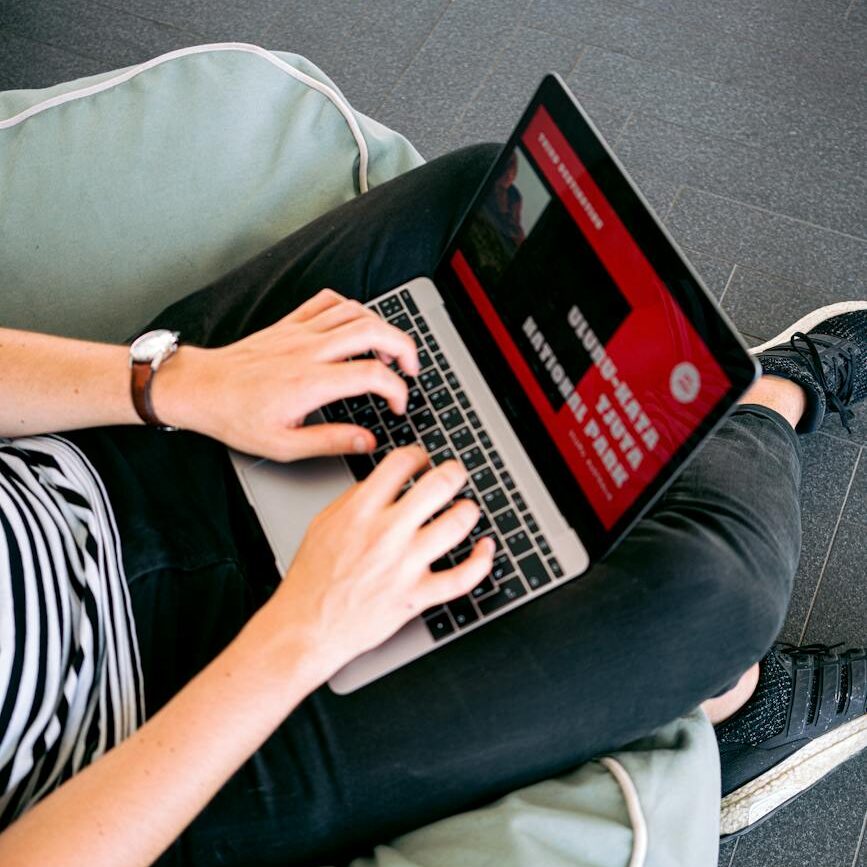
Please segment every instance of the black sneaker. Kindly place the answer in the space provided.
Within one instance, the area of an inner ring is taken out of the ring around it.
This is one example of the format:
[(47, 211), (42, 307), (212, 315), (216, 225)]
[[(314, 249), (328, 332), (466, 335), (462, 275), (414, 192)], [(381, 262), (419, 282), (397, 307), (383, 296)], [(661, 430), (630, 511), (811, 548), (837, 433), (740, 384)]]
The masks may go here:
[(721, 836), (727, 837), (747, 831), (818, 782), (823, 777), (867, 745), (867, 653), (862, 647), (834, 653), (835, 647), (817, 644), (800, 647), (777, 643), (761, 661), (759, 681), (754, 694), (739, 711), (716, 727), (722, 774)]
[(867, 301), (851, 301), (832, 304), (812, 311), (771, 340), (750, 350), (759, 360), (765, 373), (792, 380), (803, 387), (807, 395), (807, 408), (796, 429), (803, 434), (814, 431), (820, 426), (827, 411), (838, 412), (844, 427), (851, 433), (849, 423), (853, 416), (850, 407), (867, 397)]

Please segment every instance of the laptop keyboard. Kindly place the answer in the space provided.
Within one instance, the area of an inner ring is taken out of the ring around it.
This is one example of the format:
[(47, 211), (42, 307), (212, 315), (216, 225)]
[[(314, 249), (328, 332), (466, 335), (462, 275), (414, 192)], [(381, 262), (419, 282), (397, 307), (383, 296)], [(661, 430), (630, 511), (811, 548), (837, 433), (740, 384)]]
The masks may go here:
[(412, 336), (418, 349), (420, 372), (416, 378), (405, 375), (394, 361), (392, 368), (408, 382), (409, 394), (406, 416), (393, 415), (384, 399), (377, 395), (363, 395), (332, 403), (321, 409), (328, 421), (357, 423), (373, 431), (378, 445), (373, 454), (352, 455), (345, 458), (356, 479), (363, 481), (392, 448), (419, 442), (428, 453), (433, 466), (453, 457), (462, 460), (469, 474), (468, 482), (456, 497), (472, 498), (480, 505), (481, 517), (466, 541), (431, 566), (434, 571), (452, 568), (468, 556), (477, 538), (489, 534), (497, 544), (492, 571), (469, 594), (421, 613), (433, 638), (437, 641), (494, 614), (510, 602), (536, 592), (564, 574), (516, 485), (450, 365), (407, 290), (401, 290), (368, 305), (389, 322)]

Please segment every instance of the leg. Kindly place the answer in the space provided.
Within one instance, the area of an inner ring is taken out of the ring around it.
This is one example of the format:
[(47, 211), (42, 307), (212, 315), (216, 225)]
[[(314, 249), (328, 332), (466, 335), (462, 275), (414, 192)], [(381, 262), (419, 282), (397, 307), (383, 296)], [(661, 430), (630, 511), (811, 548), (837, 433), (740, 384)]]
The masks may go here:
[[(349, 696), (336, 696), (325, 686), (310, 696), (218, 795), (167, 856), (164, 863), (301, 863), (326, 860), (497, 796), (516, 787), (567, 770), (590, 756), (618, 747), (685, 712), (732, 681), (768, 647), (781, 621), (798, 554), (798, 446), (793, 431), (775, 411), (745, 406), (708, 441), (676, 483), (614, 553), (585, 576)], [(430, 269), (461, 210), (494, 153), (475, 150), (473, 171), (453, 157), (383, 187), (321, 219), (239, 271), (167, 311), (154, 323), (178, 327), (214, 346), (269, 323), (325, 284), (361, 298)], [(165, 597), (165, 575), (140, 570), (132, 588), (138, 617)], [(218, 639), (201, 651), (192, 635), (181, 648), (153, 640), (148, 649), (168, 678), (174, 669), (171, 653), (212, 653)], [(211, 501), (201, 500), (195, 515), (228, 560), (238, 556), (221, 537)], [(220, 615), (226, 641), (250, 611), (237, 607)], [(175, 527), (166, 527), (161, 539), (174, 554), (187, 553)], [(144, 565), (148, 547), (123, 531), (120, 535)], [(229, 479), (223, 498), (241, 497)], [(249, 569), (244, 576), (250, 582), (263, 580)]]

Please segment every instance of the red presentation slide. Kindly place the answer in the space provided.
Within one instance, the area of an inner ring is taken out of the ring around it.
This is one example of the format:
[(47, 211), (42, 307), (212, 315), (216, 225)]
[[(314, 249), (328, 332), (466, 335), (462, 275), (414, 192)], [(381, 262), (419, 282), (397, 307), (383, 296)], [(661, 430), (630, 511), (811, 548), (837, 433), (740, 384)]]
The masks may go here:
[[(586, 261), (612, 282), (611, 303), (607, 305), (603, 290), (582, 285), (582, 259), (574, 261), (575, 281), (565, 291), (555, 286), (546, 298), (544, 281), (525, 293), (523, 305), (513, 300), (522, 288), (510, 289), (509, 305), (500, 303), (501, 295), (486, 290), (478, 251), (460, 242), (450, 263), (557, 447), (605, 527), (611, 528), (718, 403), (731, 383), (544, 108), (539, 108), (525, 131), (507, 180), (516, 188), (514, 192), (502, 181), (489, 198), (499, 207), (498, 232), (509, 231), (508, 256), (527, 258), (534, 242), (553, 221), (550, 209), (559, 209), (561, 220), (573, 222), (587, 243)], [(525, 154), (529, 154), (549, 187), (540, 183)], [(535, 200), (539, 214), (530, 214)]]

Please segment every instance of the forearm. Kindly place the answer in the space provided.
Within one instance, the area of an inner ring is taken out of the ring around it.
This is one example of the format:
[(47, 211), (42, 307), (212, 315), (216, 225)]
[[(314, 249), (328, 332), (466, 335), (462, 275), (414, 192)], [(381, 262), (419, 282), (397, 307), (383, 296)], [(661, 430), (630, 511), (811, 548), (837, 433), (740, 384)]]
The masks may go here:
[(287, 655), (285, 638), (278, 653), (269, 654), (265, 635), (253, 619), (232, 644), (134, 735), (52, 793), (0, 835), (0, 862), (6, 867), (86, 864), (90, 867), (150, 864), (182, 831), (242, 763), (250, 756), (301, 700), (324, 680), (317, 672), (315, 649), (298, 639), (295, 652)]

